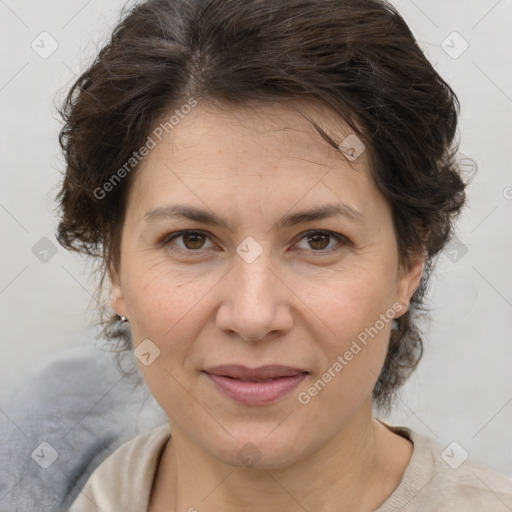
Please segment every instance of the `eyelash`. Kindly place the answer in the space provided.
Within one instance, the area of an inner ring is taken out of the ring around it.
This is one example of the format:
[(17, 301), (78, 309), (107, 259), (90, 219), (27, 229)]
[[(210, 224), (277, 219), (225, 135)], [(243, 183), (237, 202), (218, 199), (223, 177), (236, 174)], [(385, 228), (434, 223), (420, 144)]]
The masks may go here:
[[(322, 255), (331, 254), (340, 250), (346, 245), (350, 243), (348, 239), (343, 235), (330, 231), (316, 229), (318, 230), (310, 230), (303, 233), (299, 239), (299, 243), (301, 241), (309, 235), (318, 234), (326, 235), (337, 240), (343, 244), (339, 247), (334, 247), (327, 250), (313, 250), (309, 251), (305, 249), (299, 249), (299, 251), (303, 251), (315, 253)], [(174, 240), (188, 234), (195, 234), (204, 236), (210, 238), (208, 233), (200, 230), (183, 230), (166, 235), (163, 239), (161, 243), (162, 246), (169, 246), (173, 240)], [(205, 249), (199, 249), (195, 250), (191, 249), (184, 249), (177, 247), (170, 249), (183, 254), (191, 255), (189, 254), (201, 254)]]

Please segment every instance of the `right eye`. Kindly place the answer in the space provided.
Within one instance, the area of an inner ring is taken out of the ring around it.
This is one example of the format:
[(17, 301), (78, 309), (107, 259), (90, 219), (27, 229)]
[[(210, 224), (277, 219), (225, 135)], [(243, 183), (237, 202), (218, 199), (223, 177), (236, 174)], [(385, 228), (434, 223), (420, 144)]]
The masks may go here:
[[(203, 252), (204, 239), (209, 239), (209, 235), (205, 232), (196, 230), (186, 230), (172, 233), (165, 236), (162, 242), (163, 245), (171, 250), (183, 253), (194, 253)], [(174, 240), (182, 240), (182, 246), (174, 244)]]

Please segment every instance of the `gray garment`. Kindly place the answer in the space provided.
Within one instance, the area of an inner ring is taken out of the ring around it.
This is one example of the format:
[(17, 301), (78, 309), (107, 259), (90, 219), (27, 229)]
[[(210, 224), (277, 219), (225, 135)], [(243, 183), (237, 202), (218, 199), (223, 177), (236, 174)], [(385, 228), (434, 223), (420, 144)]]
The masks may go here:
[(20, 383), (0, 401), (0, 512), (54, 512), (67, 511), (93, 470), (121, 444), (142, 432), (164, 423), (168, 420), (144, 385), (134, 388), (136, 380), (123, 376), (114, 363), (113, 354), (99, 348), (92, 339), (88, 345), (76, 347), (65, 351)]

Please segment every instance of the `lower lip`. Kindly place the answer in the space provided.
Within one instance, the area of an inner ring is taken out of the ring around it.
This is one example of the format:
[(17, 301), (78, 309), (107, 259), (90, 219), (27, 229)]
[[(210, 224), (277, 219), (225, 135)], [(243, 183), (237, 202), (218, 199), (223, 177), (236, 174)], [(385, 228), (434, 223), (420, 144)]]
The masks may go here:
[(252, 406), (267, 405), (277, 401), (287, 395), (304, 380), (308, 373), (303, 373), (287, 377), (282, 377), (266, 382), (251, 382), (205, 373), (223, 394), (241, 404)]

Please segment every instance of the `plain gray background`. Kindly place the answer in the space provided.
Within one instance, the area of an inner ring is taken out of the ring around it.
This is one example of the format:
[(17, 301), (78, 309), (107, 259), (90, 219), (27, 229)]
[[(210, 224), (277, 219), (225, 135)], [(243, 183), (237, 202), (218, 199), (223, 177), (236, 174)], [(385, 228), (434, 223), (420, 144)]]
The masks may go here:
[[(512, 273), (510, 264), (512, 251), (512, 56), (512, 0), (397, 0), (392, 3), (399, 9), (439, 73), (450, 83), (461, 101), (460, 133), (461, 153), (473, 159), (480, 168), (468, 191), (470, 201), (458, 224), (457, 240), (441, 255), (428, 299), (433, 311), (425, 341), (425, 355), (416, 374), (408, 382), (389, 422), (406, 425), (430, 436), (445, 446), (456, 440), (469, 456), (512, 475)], [(70, 345), (85, 343), (95, 283), (81, 257), (66, 253), (55, 241), (54, 199), (63, 167), (57, 142), (59, 126), (55, 103), (101, 47), (118, 15), (122, 2), (117, 0), (0, 0), (0, 219), (2, 247), (0, 254), (0, 303), (1, 321), (0, 394), (8, 392), (20, 379)], [(58, 251), (52, 256), (52, 243)]]

